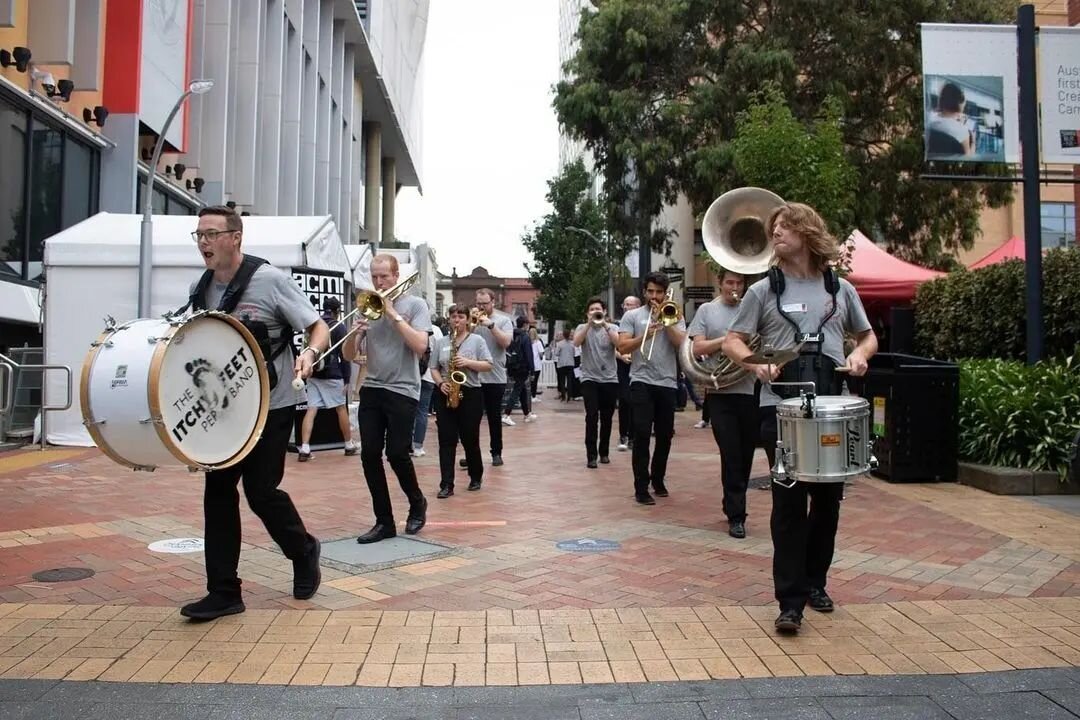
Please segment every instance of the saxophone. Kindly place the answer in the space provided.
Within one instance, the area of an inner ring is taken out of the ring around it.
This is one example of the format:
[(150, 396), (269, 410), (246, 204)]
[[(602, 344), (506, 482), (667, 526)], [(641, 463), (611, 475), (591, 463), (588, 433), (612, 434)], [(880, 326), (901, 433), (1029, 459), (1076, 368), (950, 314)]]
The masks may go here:
[(459, 406), (462, 394), (462, 388), (467, 380), (467, 376), (465, 372), (454, 367), (458, 351), (458, 332), (455, 328), (451, 335), (450, 350), (448, 365), (448, 380), (450, 388), (447, 398), (447, 406), (455, 409)]

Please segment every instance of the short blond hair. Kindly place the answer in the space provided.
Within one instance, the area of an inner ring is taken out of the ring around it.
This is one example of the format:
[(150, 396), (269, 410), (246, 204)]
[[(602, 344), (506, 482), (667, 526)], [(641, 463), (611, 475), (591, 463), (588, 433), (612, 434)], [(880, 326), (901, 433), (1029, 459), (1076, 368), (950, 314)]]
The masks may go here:
[(370, 264), (373, 265), (376, 263), (387, 263), (391, 272), (395, 274), (399, 273), (399, 264), (397, 259), (394, 255), (386, 253), (381, 253), (373, 256)]

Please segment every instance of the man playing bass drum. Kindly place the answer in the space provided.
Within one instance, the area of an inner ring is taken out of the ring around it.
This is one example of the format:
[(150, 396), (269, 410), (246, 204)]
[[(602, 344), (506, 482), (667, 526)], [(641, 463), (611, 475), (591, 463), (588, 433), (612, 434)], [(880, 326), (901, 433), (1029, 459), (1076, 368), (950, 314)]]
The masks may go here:
[[(841, 382), (836, 367), (842, 366), (853, 375), (864, 375), (870, 358), (877, 352), (877, 341), (857, 293), (848, 281), (838, 278), (830, 263), (838, 257), (838, 244), (815, 209), (799, 203), (787, 203), (776, 208), (766, 221), (766, 234), (773, 239), (776, 262), (765, 278), (752, 285), (744, 298), (722, 347), (725, 354), (761, 379), (761, 437), (773, 466), (777, 433), (776, 406), (782, 397), (797, 397), (801, 388), (769, 385), (774, 381), (814, 381), (818, 395), (839, 395)], [(771, 532), (774, 548), (773, 568), (775, 595), (781, 610), (774, 624), (780, 632), (793, 633), (799, 630), (805, 605), (822, 612), (832, 611), (834, 606), (826, 591), (827, 574), (833, 557), (843, 483), (809, 483), (799, 481), (788, 487), (772, 482)], [(752, 353), (746, 344), (754, 334), (761, 334), (763, 344), (776, 350), (791, 349), (801, 344), (800, 356), (780, 369), (772, 365), (749, 364), (744, 362)], [(843, 352), (844, 331), (854, 334), (858, 344), (845, 360)]]
[[(433, 354), (432, 376), (437, 388), (434, 401), (437, 418), (441, 481), (437, 498), (444, 499), (454, 494), (454, 460), (459, 439), (463, 449), (470, 479), (468, 490), (480, 490), (484, 471), (479, 439), (480, 425), (484, 410), (484, 400), (479, 373), (490, 371), (493, 357), (483, 337), (469, 331), (469, 309), (461, 304), (450, 306), (448, 315), (451, 327), (450, 334), (437, 342)], [(456, 373), (464, 373), (464, 382), (457, 383), (461, 378)]]

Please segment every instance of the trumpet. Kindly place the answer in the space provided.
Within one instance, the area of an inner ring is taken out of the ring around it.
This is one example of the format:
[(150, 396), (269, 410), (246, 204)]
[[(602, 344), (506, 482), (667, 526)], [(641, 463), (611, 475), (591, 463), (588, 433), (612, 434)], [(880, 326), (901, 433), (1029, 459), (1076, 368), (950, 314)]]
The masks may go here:
[[(673, 301), (673, 289), (669, 288), (664, 302), (657, 306), (650, 315), (650, 320), (659, 322), (665, 328), (675, 326), (682, 318), (682, 312), (678, 304)], [(658, 332), (652, 331), (643, 344), (642, 355), (646, 361), (650, 361)], [(648, 343), (648, 350), (644, 349), (644, 343)]]
[(595, 311), (589, 315), (589, 322), (593, 325), (598, 327), (602, 327), (606, 325), (605, 318), (605, 313), (602, 311)]
[(488, 319), (488, 315), (482, 312), (479, 308), (474, 307), (471, 308), (468, 320), (468, 327), (470, 331), (474, 330), (477, 326), (484, 324)]
[[(343, 326), (352, 318), (358, 314), (362, 314), (367, 320), (372, 321), (380, 319), (385, 313), (387, 305), (393, 303), (413, 286), (419, 278), (420, 273), (417, 271), (386, 291), (370, 290), (364, 290), (357, 294), (354, 309), (335, 323), (328, 329), (332, 331)], [(353, 328), (337, 342), (332, 344), (324, 351), (318, 354), (312, 365), (317, 365), (351, 337), (360, 328)], [(304, 381), (297, 375), (291, 384), (295, 390), (302, 390), (305, 386)], [(306, 345), (301, 352), (314, 348)]]

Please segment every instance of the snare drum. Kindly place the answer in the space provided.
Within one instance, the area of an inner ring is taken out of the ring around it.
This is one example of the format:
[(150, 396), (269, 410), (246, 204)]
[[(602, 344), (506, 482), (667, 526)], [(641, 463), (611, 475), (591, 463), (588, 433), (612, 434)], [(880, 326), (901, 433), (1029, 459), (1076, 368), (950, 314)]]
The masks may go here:
[(92, 345), (83, 362), (80, 395), (83, 419), (94, 442), (114, 462), (138, 470), (152, 470), (160, 466), (182, 466), (204, 470), (224, 468), (240, 462), (257, 443), (265, 423), (269, 405), (269, 384), (263, 357), (253, 336), (238, 320), (225, 313), (206, 311), (192, 315), (167, 319), (139, 319), (107, 329)]
[(788, 479), (809, 482), (840, 482), (854, 476), (868, 472), (876, 463), (872, 457), (869, 419), (870, 415), (869, 404), (866, 399), (852, 396), (818, 396), (812, 400), (812, 417), (807, 417), (806, 402), (803, 398), (794, 398), (782, 401), (777, 405), (778, 447)]

